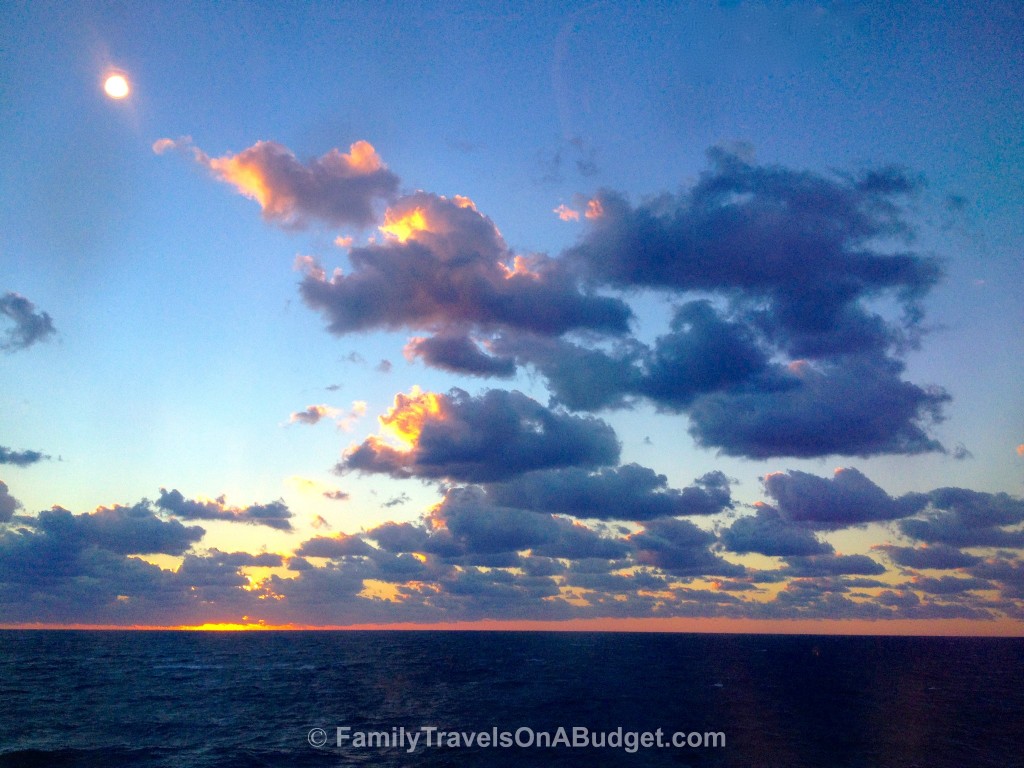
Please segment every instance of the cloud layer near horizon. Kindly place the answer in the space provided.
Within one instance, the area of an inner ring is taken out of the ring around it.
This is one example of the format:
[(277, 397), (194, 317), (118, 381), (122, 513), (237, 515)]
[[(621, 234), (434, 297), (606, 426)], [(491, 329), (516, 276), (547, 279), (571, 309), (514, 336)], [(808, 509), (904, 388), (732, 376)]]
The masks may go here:
[[(642, 467), (628, 465), (617, 470), (544, 470), (537, 475), (571, 473), (552, 486), (527, 473), (517, 480), (448, 487), (439, 503), (416, 522), (388, 522), (358, 533), (317, 536), (297, 544), (291, 552), (255, 554), (198, 549), (204, 530), (187, 522), (194, 519), (265, 523), (264, 505), (225, 511), (222, 503), (188, 501), (175, 491), (161, 491), (160, 501), (105, 507), (79, 515), (58, 507), (31, 515), (10, 514), (0, 534), (0, 605), (8, 622), (64, 622), (186, 624), (257, 618), (269, 624), (323, 624), (469, 621), (483, 619), (708, 616), (759, 618), (1023, 618), (1024, 568), (1010, 551), (983, 544), (932, 544), (937, 524), (944, 538), (986, 542), (1020, 535), (1024, 500), (949, 487), (893, 499), (857, 470), (846, 468), (830, 479), (792, 471), (765, 477), (765, 492), (778, 506), (762, 503), (714, 531), (691, 521), (730, 507), (728, 482), (716, 475), (698, 478), (694, 485), (677, 492)], [(866, 518), (898, 520), (901, 532), (871, 555), (837, 553), (817, 532), (865, 524)], [(177, 558), (177, 568), (169, 571), (139, 557), (156, 554)], [(634, 523), (604, 523), (614, 504)], [(741, 561), (750, 552), (769, 558), (756, 567)], [(872, 510), (850, 515), (860, 499)], [(0, 502), (14, 499), (0, 486)], [(28, 590), (38, 598), (29, 604), (22, 597)]]

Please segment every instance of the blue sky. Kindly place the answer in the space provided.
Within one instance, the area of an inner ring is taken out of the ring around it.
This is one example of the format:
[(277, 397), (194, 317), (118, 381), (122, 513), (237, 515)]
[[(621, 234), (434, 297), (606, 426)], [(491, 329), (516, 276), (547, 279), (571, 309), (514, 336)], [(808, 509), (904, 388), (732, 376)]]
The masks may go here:
[[(0, 599), (11, 622), (190, 624), (263, 620), (271, 624), (610, 618), (903, 619), (959, 621), (964, 628), (1021, 625), (1024, 407), (1019, 381), (1024, 274), (1021, 13), (1014, 4), (885, 5), (707, 4), (486, 6), (348, 4), (8, 3), (0, 13), (0, 196), (0, 378)], [(415, 434), (403, 443), (379, 423), (403, 392), (415, 413)], [(285, 206), (279, 216), (231, 174), (242, 157)], [(404, 243), (376, 227), (420, 205), (428, 222)], [(650, 517), (637, 490), (650, 480), (650, 494), (711, 504)], [(619, 505), (605, 513), (550, 490), (590, 488)], [(103, 78), (114, 69), (128, 76), (132, 93), (119, 102), (103, 94)], [(37, 581), (32, 565), (58, 558), (62, 576)], [(373, 161), (321, 161), (334, 150), (355, 159), (365, 141)], [(411, 538), (397, 544), (378, 528), (393, 521)], [(939, 569), (920, 567), (923, 547), (943, 555)], [(518, 255), (525, 271), (504, 283), (500, 274)], [(411, 338), (446, 342), (412, 354)], [(84, 597), (75, 591), (87, 577), (101, 585)], [(515, 375), (480, 377), (480, 365)], [(218, 574), (205, 588), (194, 568)], [(293, 416), (320, 404), (320, 419)], [(478, 278), (480, 289), (445, 298)]]

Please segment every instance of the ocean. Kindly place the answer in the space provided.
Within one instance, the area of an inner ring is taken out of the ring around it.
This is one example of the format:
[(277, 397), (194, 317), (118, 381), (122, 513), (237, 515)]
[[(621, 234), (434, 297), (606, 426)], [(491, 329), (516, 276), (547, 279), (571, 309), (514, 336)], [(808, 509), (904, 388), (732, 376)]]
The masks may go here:
[(232, 632), (0, 631), (0, 767), (129, 766), (164, 768), (334, 766), (703, 766), (755, 768), (1008, 768), (1024, 765), (1024, 639), (662, 634), (487, 632)]

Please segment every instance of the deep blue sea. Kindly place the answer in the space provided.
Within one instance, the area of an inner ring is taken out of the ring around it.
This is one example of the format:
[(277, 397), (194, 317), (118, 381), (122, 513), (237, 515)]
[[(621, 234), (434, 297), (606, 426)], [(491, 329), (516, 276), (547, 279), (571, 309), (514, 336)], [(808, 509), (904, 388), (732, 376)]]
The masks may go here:
[(51, 768), (78, 766), (173, 768), (265, 766), (722, 766), (750, 768), (967, 768), (1024, 766), (1024, 639), (486, 632), (240, 632), (4, 631), (0, 633), (0, 766)]

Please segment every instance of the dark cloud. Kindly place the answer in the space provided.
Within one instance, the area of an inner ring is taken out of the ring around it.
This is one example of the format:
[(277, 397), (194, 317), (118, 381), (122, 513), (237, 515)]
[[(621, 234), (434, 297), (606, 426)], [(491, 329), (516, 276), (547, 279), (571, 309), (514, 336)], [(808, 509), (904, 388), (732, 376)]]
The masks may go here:
[(989, 493), (960, 488), (947, 487), (934, 490), (927, 496), (933, 508), (948, 511), (963, 526), (973, 528), (1014, 525), (1024, 522), (1024, 499), (1013, 497), (1004, 492), (996, 493)]
[(554, 336), (576, 328), (615, 333), (625, 333), (632, 312), (620, 299), (584, 294), (574, 278), (563, 269), (560, 262), (540, 255), (528, 258), (513, 256), (492, 221), (466, 202), (420, 192), (400, 199), (388, 212), (383, 230), (392, 234), (385, 242), (352, 249), (349, 256), (353, 271), (347, 275), (337, 272), (329, 278), (321, 268), (311, 262), (300, 288), (306, 303), (326, 315), (330, 332), (341, 334), (374, 329), (420, 328), (441, 329), (454, 324), (487, 328), (513, 328)]
[(637, 563), (659, 568), (669, 573), (682, 576), (720, 575), (725, 576), (742, 576), (745, 571), (743, 567), (728, 562), (713, 554), (709, 548), (716, 538), (713, 534), (698, 527), (689, 521), (670, 518), (647, 521), (642, 531), (628, 538), (635, 551)]
[(410, 340), (405, 349), (408, 359), (421, 358), (427, 365), (445, 370), (472, 375), (507, 378), (515, 375), (516, 365), (512, 357), (497, 357), (484, 353), (472, 338), (465, 334), (440, 334), (433, 337), (417, 337)]
[(975, 578), (961, 578), (950, 576), (944, 576), (939, 578), (917, 577), (907, 586), (930, 594), (943, 595), (958, 594), (969, 591), (993, 589), (993, 585), (987, 580)]
[(528, 549), (538, 555), (551, 558), (595, 558), (612, 559), (625, 556), (628, 550), (624, 542), (603, 537), (591, 529), (551, 515), (516, 508), (495, 506), (489, 503), (482, 490), (474, 487), (450, 489), (444, 501), (432, 514), (432, 518), (443, 523), (453, 538), (466, 552), (481, 553), (511, 552)]
[(684, 489), (669, 488), (667, 478), (635, 463), (590, 472), (577, 467), (529, 473), (502, 483), (487, 485), (487, 497), (495, 504), (593, 519), (642, 521), (662, 517), (715, 514), (732, 506), (728, 479), (720, 472), (711, 472), (695, 480), (694, 484)]
[(732, 525), (721, 532), (721, 539), (726, 548), (737, 553), (759, 553), (764, 555), (785, 557), (829, 554), (833, 552), (832, 546), (820, 540), (808, 529), (795, 524), (784, 518), (778, 510), (768, 505), (761, 505), (755, 515), (738, 518)]
[(634, 208), (616, 193), (604, 192), (599, 197), (603, 213), (580, 243), (567, 254), (596, 280), (616, 287), (719, 291), (745, 304), (751, 313), (767, 305), (771, 319), (766, 329), (794, 356), (861, 352), (887, 340), (876, 336), (878, 318), (867, 313), (860, 300), (890, 292), (907, 308), (937, 282), (940, 273), (935, 260), (910, 253), (888, 253), (870, 248), (873, 239), (903, 235), (909, 230), (899, 203), (918, 183), (896, 168), (869, 172), (858, 178), (832, 178), (776, 167), (757, 166), (723, 150), (710, 151), (712, 166), (691, 190), (676, 196), (663, 195)]
[(883, 574), (886, 569), (879, 563), (866, 555), (845, 555), (825, 554), (805, 557), (787, 557), (788, 566), (784, 574), (791, 577), (811, 577), (836, 576), (845, 574), (870, 576)]
[(12, 450), (4, 446), (0, 446), (0, 464), (5, 464), (23, 467), (51, 458), (49, 456), (35, 450), (19, 451)]
[(0, 481), (0, 523), (9, 522), (17, 510), (22, 508), (22, 504), (10, 494), (8, 486), (2, 481)]
[(721, 449), (726, 455), (762, 458), (789, 456), (809, 458), (830, 455), (861, 456), (889, 453), (911, 454), (943, 450), (941, 444), (928, 435), (929, 426), (941, 419), (941, 407), (951, 398), (941, 389), (926, 389), (899, 379), (904, 366), (897, 360), (861, 357), (813, 365), (809, 363), (793, 363), (785, 375), (768, 379), (768, 387), (757, 386), (726, 392), (717, 392), (698, 398), (687, 412), (691, 421), (690, 432), (701, 446)]
[(976, 577), (997, 582), (1000, 586), (1003, 596), (1009, 599), (1024, 599), (1024, 564), (1018, 560), (1011, 560), (1004, 557), (990, 559), (970, 568), (969, 572)]
[(304, 410), (292, 413), (289, 420), (292, 423), (298, 423), (314, 425), (320, 422), (323, 418), (333, 416), (337, 411), (329, 406), (319, 404), (307, 406)]
[(0, 341), (0, 349), (9, 353), (25, 349), (36, 343), (47, 339), (56, 333), (51, 317), (48, 313), (36, 310), (35, 305), (25, 297), (13, 292), (6, 292), (0, 299), (0, 315), (13, 323), (13, 327), (8, 328)]
[(188, 500), (176, 489), (168, 491), (162, 487), (156, 504), (159, 508), (176, 517), (188, 520), (219, 520), (262, 525), (281, 530), (292, 530), (290, 519), (293, 515), (285, 503), (279, 500), (265, 504), (255, 504), (245, 507), (231, 507), (225, 504), (224, 495), (213, 501)]
[(689, 431), (701, 446), (716, 448), (729, 455), (763, 458), (779, 456), (870, 455), (881, 453), (916, 453), (943, 450), (941, 444), (929, 436), (929, 427), (942, 418), (942, 406), (951, 399), (942, 389), (921, 387), (902, 380), (903, 362), (880, 355), (847, 356), (816, 361), (800, 360), (785, 366), (770, 361), (771, 348), (744, 322), (727, 319), (705, 301), (693, 301), (677, 309), (670, 334), (660, 336), (650, 348), (631, 340), (619, 340), (610, 350), (583, 346), (566, 340), (505, 333), (492, 345), (496, 353), (513, 356), (520, 365), (532, 365), (545, 377), (554, 401), (579, 411), (629, 406), (642, 397), (661, 410), (686, 413), (690, 418)]
[(322, 492), (323, 497), (333, 500), (340, 501), (348, 500), (350, 497), (349, 493), (336, 489), (334, 490), (327, 490)]
[(639, 364), (646, 354), (646, 348), (637, 342), (628, 340), (619, 340), (610, 352), (602, 349), (586, 347), (564, 339), (521, 333), (505, 333), (496, 339), (492, 347), (496, 353), (513, 357), (519, 365), (532, 365), (544, 376), (554, 401), (575, 410), (593, 411), (628, 406), (631, 397), (638, 393), (642, 376)]
[(855, 468), (840, 468), (835, 471), (833, 478), (824, 478), (796, 470), (768, 474), (762, 479), (766, 493), (777, 501), (778, 508), (784, 519), (818, 529), (838, 529), (870, 522), (891, 520), (908, 517), (924, 509), (928, 499), (923, 494), (910, 494), (894, 499)]
[(77, 546), (93, 546), (118, 554), (160, 554), (179, 555), (186, 551), (205, 534), (205, 530), (197, 526), (185, 526), (176, 520), (166, 521), (158, 518), (147, 501), (131, 506), (100, 507), (92, 513), (76, 515), (65, 509), (58, 507), (40, 512), (34, 526), (38, 531), (56, 541), (72, 541)]
[(959, 488), (940, 488), (927, 495), (930, 507), (923, 519), (909, 519), (900, 522), (900, 529), (905, 535), (924, 542), (945, 544), (955, 547), (1000, 547), (1017, 548), (1024, 547), (1024, 530), (1016, 529), (1007, 530), (1004, 526), (1015, 526), (1024, 521), (1024, 499), (1012, 497), (1005, 493), (988, 493)]
[(373, 550), (363, 539), (356, 535), (339, 534), (338, 536), (330, 537), (321, 536), (305, 541), (295, 550), (295, 554), (301, 557), (336, 558), (354, 556), (369, 556)]
[(264, 219), (286, 227), (304, 227), (316, 220), (332, 225), (369, 226), (376, 218), (374, 203), (393, 199), (400, 181), (383, 163), (372, 146), (363, 140), (352, 144), (348, 154), (334, 149), (319, 158), (303, 163), (286, 147), (271, 141), (261, 141), (236, 155), (210, 157), (192, 145), (189, 139), (173, 140), (161, 139), (152, 146), (158, 155), (170, 149), (189, 151), (198, 163), (209, 169), (217, 179), (233, 185), (238, 192), (258, 202)]
[(981, 558), (951, 546), (940, 544), (934, 544), (929, 546), (917, 547), (902, 547), (890, 545), (881, 545), (874, 548), (883, 551), (895, 564), (910, 568), (948, 570), (968, 567), (981, 562)]
[(662, 407), (682, 410), (689, 406), (698, 395), (732, 389), (766, 374), (768, 367), (768, 355), (745, 325), (724, 320), (707, 301), (693, 301), (677, 309), (671, 324), (671, 333), (657, 339), (646, 364), (646, 373), (639, 388), (641, 393)]
[[(941, 276), (936, 260), (913, 253), (884, 250), (874, 243), (910, 234), (901, 203), (919, 183), (898, 169), (872, 170), (858, 177), (827, 177), (775, 167), (760, 167), (722, 150), (713, 150), (711, 168), (688, 193), (660, 196), (635, 207), (611, 191), (597, 196), (590, 230), (563, 259), (586, 281), (617, 290), (656, 289), (680, 296), (696, 291), (714, 293), (715, 300), (691, 301), (678, 309), (670, 331), (648, 349), (611, 352), (581, 348), (564, 341), (510, 338), (497, 347), (544, 373), (557, 401), (579, 410), (622, 406), (641, 395), (661, 409), (687, 412), (697, 443), (732, 455), (760, 458), (779, 456), (866, 455), (944, 450), (927, 432), (950, 398), (944, 391), (903, 382), (901, 352), (917, 344), (920, 334), (920, 300)], [(903, 312), (900, 321), (890, 320), (870, 308), (882, 298)], [(575, 362), (587, 360), (604, 375), (574, 374)]]
[(506, 479), (531, 470), (574, 466), (593, 467), (618, 463), (619, 447), (614, 431), (606, 422), (587, 416), (575, 416), (545, 407), (517, 391), (489, 390), (476, 398), (459, 389), (451, 389), (447, 395), (414, 392), (411, 396), (398, 395), (393, 409), (381, 419), (385, 426), (392, 426), (412, 444), (407, 450), (395, 449), (374, 436), (349, 451), (337, 466), (338, 471), (382, 472), (397, 477), (443, 478), (472, 482), (491, 482)]

